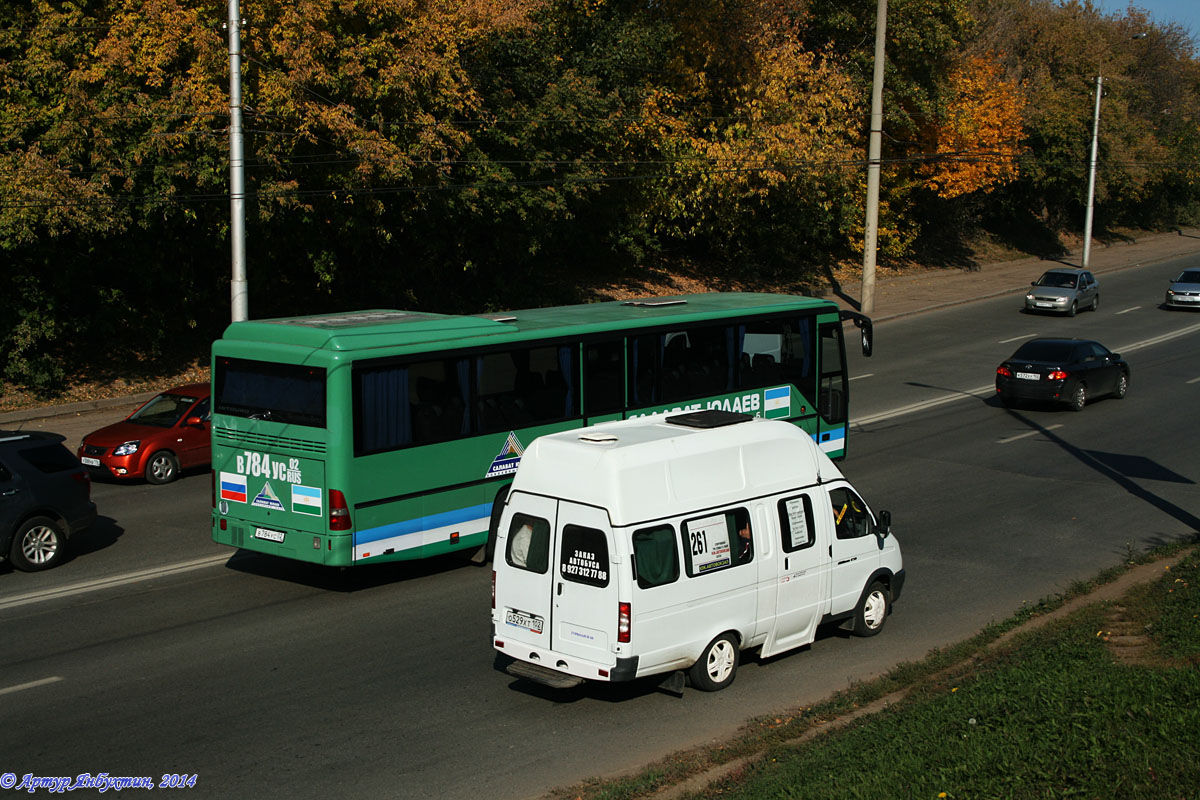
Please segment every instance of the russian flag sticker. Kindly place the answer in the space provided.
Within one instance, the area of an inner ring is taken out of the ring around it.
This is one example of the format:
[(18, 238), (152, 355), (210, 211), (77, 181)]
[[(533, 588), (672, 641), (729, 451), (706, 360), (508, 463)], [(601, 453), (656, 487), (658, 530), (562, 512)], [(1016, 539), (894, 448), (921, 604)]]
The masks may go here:
[(220, 472), (220, 499), (234, 502), (247, 503), (247, 478), (243, 475), (232, 473)]
[(786, 417), (790, 415), (791, 402), (790, 395), (790, 386), (782, 386), (764, 390), (764, 417), (769, 418), (775, 418)]
[(318, 516), (322, 514), (322, 489), (318, 487), (312, 487), (295, 484), (291, 486), (292, 512)]

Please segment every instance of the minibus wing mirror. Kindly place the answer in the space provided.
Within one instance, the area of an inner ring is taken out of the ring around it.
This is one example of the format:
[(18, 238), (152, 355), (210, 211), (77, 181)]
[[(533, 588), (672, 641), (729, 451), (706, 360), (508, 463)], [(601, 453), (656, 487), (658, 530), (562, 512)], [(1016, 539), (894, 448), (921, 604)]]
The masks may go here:
[(890, 535), (891, 519), (890, 511), (885, 510), (880, 512), (877, 530), (878, 535), (882, 538)]

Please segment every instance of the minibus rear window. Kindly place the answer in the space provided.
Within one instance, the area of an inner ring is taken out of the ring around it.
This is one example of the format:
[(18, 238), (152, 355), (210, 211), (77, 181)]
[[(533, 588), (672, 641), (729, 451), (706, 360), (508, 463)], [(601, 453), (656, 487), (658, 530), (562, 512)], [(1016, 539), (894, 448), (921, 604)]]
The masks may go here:
[(548, 571), (549, 561), (550, 528), (548, 520), (518, 513), (514, 516), (509, 530), (506, 554), (507, 563), (512, 566), (540, 574), (544, 574)]
[(570, 524), (562, 528), (560, 573), (565, 580), (597, 587), (606, 587), (609, 582), (609, 562), (607, 536), (601, 530)]
[(669, 525), (662, 525), (633, 532), (632, 537), (635, 569), (638, 586), (643, 589), (674, 583), (680, 574), (678, 553), (675, 542), (675, 529)]

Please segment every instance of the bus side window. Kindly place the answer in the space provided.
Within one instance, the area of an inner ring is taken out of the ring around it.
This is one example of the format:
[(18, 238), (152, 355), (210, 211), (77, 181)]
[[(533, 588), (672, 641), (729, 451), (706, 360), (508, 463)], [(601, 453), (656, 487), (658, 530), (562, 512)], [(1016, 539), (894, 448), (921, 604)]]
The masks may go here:
[(584, 346), (584, 382), (585, 414), (591, 416), (619, 412), (624, 408), (625, 393), (624, 388), (623, 343), (620, 339), (611, 341), (591, 343)]
[(663, 336), (658, 333), (629, 338), (628, 343), (628, 367), (630, 394), (629, 407), (647, 406), (659, 402), (659, 394), (660, 362)]

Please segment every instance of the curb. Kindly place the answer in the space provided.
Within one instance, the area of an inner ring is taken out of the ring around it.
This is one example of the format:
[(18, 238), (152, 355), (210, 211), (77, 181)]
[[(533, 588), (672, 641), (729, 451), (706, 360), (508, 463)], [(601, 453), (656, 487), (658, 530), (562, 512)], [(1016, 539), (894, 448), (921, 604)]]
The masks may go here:
[(160, 389), (136, 394), (90, 401), (84, 401), (54, 406), (20, 410), (0, 413), (0, 425), (15, 422), (23, 422), (31, 420), (76, 414), (124, 405), (141, 404), (159, 394)]

